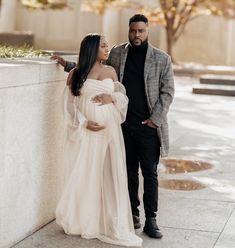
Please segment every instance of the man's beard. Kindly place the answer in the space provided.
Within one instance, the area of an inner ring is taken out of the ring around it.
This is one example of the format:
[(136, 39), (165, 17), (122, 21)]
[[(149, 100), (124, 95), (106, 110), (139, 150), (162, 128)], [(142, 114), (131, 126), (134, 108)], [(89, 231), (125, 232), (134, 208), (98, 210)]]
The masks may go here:
[(130, 41), (130, 38), (129, 41), (131, 45), (133, 48), (138, 48), (136, 49), (140, 48), (140, 49), (144, 47), (145, 47), (148, 42), (148, 39), (147, 39), (143, 41), (142, 40), (140, 45), (135, 45), (133, 41)]

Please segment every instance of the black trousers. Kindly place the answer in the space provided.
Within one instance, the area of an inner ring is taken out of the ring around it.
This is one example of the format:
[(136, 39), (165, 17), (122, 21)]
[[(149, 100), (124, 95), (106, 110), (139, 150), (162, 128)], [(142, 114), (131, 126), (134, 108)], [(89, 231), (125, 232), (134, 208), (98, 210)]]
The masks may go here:
[(124, 124), (122, 127), (124, 137), (126, 153), (127, 170), (128, 180), (128, 187), (132, 211), (133, 215), (139, 216), (139, 209), (140, 202), (138, 194), (139, 182), (139, 166), (141, 169), (144, 180), (144, 191), (143, 200), (145, 213), (145, 217), (156, 217), (156, 213), (158, 209), (158, 181), (157, 166), (159, 162), (160, 150), (160, 144), (157, 133), (157, 130), (142, 124), (139, 126), (135, 127)]

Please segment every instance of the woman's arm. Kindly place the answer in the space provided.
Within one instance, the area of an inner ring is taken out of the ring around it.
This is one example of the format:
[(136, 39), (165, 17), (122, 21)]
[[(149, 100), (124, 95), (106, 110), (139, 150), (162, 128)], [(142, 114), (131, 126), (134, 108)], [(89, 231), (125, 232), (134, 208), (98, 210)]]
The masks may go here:
[(74, 68), (76, 67), (76, 63), (74, 62), (67, 61), (65, 60), (61, 57), (57, 55), (53, 55), (49, 58), (53, 60), (54, 60), (60, 65), (64, 67), (64, 71), (69, 72)]

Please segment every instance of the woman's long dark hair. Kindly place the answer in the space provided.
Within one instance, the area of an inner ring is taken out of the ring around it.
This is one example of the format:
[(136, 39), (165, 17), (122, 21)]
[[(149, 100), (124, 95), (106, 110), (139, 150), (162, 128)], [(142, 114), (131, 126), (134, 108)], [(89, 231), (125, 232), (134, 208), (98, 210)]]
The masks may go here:
[(68, 81), (68, 83), (70, 87), (71, 93), (75, 96), (76, 96), (80, 95), (80, 90), (83, 85), (83, 84), (87, 78), (87, 76), (95, 63), (97, 59), (100, 43), (101, 35), (96, 33), (92, 33), (85, 36), (81, 43), (78, 61), (76, 68), (73, 69), (72, 74)]

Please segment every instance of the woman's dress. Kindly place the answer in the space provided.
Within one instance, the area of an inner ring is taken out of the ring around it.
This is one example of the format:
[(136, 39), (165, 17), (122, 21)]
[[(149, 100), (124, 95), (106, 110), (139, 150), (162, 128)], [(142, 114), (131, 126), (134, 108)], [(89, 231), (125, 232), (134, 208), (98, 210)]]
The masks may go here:
[[(70, 172), (61, 197), (56, 209), (56, 222), (63, 227), (65, 233), (73, 235), (81, 235), (81, 237), (89, 239), (96, 238), (102, 241), (113, 244), (127, 246), (141, 246), (142, 242), (141, 238), (135, 235), (129, 198), (127, 180), (124, 143), (121, 128), (121, 124), (125, 119), (127, 108), (128, 100), (125, 94), (125, 88), (118, 82), (113, 82), (113, 79), (108, 78), (103, 80), (87, 79), (84, 83), (79, 97), (72, 96), (68, 87), (66, 87), (64, 95), (64, 108), (68, 129), (67, 147), (64, 153), (64, 159), (70, 168)], [(101, 105), (97, 103), (92, 102), (91, 98), (100, 93), (112, 94), (115, 103)], [(86, 120), (94, 121), (106, 127), (102, 130), (97, 132), (87, 130), (83, 124)]]

